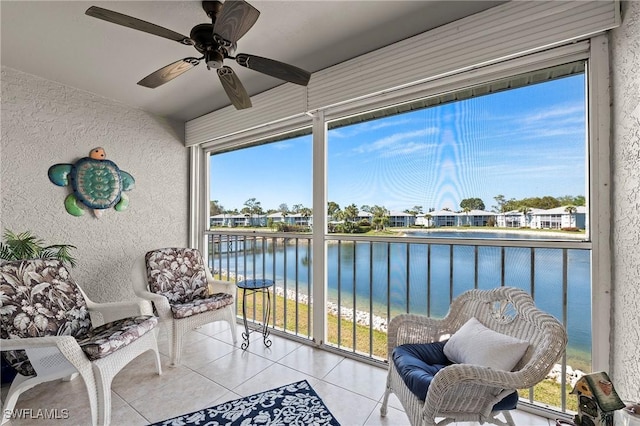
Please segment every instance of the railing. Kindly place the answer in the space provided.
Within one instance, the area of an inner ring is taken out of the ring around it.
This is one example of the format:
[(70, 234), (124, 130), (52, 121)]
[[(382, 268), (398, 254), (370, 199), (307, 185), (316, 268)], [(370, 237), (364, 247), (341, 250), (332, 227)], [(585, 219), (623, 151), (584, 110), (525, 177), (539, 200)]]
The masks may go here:
[[(558, 384), (545, 382), (527, 391), (521, 391), (521, 397), (529, 402), (572, 411), (576, 409), (573, 398), (567, 400), (567, 394), (575, 380), (574, 368), (589, 373), (591, 362), (590, 246), (584, 242), (531, 240), (411, 238), (332, 235), (326, 236), (326, 291), (328, 303), (324, 310), (327, 326), (327, 336), (319, 336), (329, 345), (358, 357), (381, 363), (386, 361), (386, 325), (393, 316), (406, 312), (438, 317), (445, 315), (452, 300), (465, 290), (509, 285), (524, 289), (532, 295), (538, 307), (557, 317), (568, 328), (569, 348), (559, 363)], [(208, 232), (208, 250), (209, 262), (215, 274), (224, 278), (270, 278), (276, 282), (277, 297), (272, 299), (273, 324), (277, 331), (308, 339), (312, 338), (312, 309), (320, 308), (310, 303), (313, 285), (311, 271), (311, 236), (302, 234), (230, 231)], [(260, 321), (264, 298), (254, 296), (249, 309), (249, 320)]]

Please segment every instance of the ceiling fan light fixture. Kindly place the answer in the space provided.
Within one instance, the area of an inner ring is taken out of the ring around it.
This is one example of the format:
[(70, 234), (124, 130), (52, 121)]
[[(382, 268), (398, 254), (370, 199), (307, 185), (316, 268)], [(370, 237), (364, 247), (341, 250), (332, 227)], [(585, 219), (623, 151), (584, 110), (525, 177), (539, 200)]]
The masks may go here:
[(223, 64), (224, 57), (221, 53), (217, 51), (210, 50), (205, 53), (205, 61), (209, 69), (213, 68), (218, 69), (222, 68)]

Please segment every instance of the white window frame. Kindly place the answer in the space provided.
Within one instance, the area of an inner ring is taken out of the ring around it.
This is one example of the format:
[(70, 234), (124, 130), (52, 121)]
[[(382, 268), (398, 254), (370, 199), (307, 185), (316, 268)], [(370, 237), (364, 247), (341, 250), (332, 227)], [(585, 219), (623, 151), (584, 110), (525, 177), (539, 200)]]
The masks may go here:
[[(589, 193), (587, 215), (588, 230), (587, 239), (581, 247), (591, 249), (592, 339), (592, 371), (609, 370), (609, 345), (601, 342), (610, 342), (611, 264), (611, 249), (609, 240), (611, 207), (609, 203), (611, 182), (610, 157), (610, 108), (608, 39), (606, 35), (598, 35), (586, 40), (511, 59), (406, 87), (307, 112), (306, 118), (298, 115), (290, 120), (290, 125), (284, 120), (252, 128), (245, 132), (237, 132), (227, 138), (218, 138), (215, 144), (192, 146), (190, 160), (191, 213), (190, 244), (204, 251), (205, 232), (208, 228), (209, 195), (209, 154), (223, 148), (249, 146), (259, 137), (272, 136), (274, 127), (280, 134), (308, 125), (312, 125), (313, 187), (314, 224), (312, 236), (314, 242), (323, 242), (313, 244), (313, 282), (324, 285), (313, 285), (313, 300), (326, 303), (326, 255), (327, 221), (325, 215), (327, 200), (326, 154), (327, 150), (327, 122), (336, 119), (431, 96), (437, 95), (511, 76), (578, 60), (588, 60), (585, 72), (587, 91), (587, 189)], [(323, 344), (326, 335), (324, 310), (313, 310), (313, 336), (316, 344)]]

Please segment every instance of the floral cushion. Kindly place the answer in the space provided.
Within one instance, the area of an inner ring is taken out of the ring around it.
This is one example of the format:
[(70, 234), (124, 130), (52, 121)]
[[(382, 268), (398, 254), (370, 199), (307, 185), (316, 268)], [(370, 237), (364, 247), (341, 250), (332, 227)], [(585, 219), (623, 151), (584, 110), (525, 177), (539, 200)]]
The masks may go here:
[(179, 304), (170, 304), (172, 311), (173, 317), (177, 319), (191, 316), (198, 313), (219, 309), (223, 307), (234, 303), (234, 299), (232, 295), (225, 293), (217, 293), (206, 299), (197, 299), (187, 303)]
[(154, 316), (139, 316), (118, 320), (93, 329), (89, 332), (85, 338), (77, 340), (80, 346), (90, 360), (100, 359), (129, 344), (153, 329), (158, 323), (158, 318)]
[[(91, 320), (83, 295), (65, 267), (59, 260), (47, 259), (36, 259), (34, 260), (15, 261), (4, 263), (0, 268), (0, 336), (4, 339), (52, 336), (61, 335), (71, 335), (77, 338), (82, 337), (91, 329)], [(28, 360), (25, 351), (6, 351), (2, 353), (6, 361), (22, 375), (31, 376), (36, 374)]]
[(204, 299), (208, 297), (208, 286), (203, 259), (199, 251), (195, 249), (185, 248), (166, 248), (148, 252), (145, 257), (146, 261), (148, 281), (150, 291), (167, 297), (170, 303), (188, 303), (198, 299)]

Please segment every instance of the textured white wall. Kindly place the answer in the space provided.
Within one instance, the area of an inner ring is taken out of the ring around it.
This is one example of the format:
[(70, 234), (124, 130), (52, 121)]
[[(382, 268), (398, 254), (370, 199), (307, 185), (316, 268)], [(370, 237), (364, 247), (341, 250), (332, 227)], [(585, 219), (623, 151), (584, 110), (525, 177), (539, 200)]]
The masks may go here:
[(612, 363), (613, 379), (616, 389), (623, 399), (640, 402), (640, 254), (639, 250), (640, 240), (640, 1), (623, 2), (623, 25), (611, 33), (612, 56), (611, 64), (613, 95), (613, 222), (612, 226), (613, 238), (613, 334)]
[[(188, 236), (188, 151), (183, 144), (183, 126), (101, 97), (2, 66), (1, 82), (2, 90), (0, 180), (0, 228), (21, 232), (29, 229), (48, 243), (66, 243), (75, 245), (78, 264), (72, 272), (74, 278), (94, 301), (126, 300), (135, 298), (130, 282), (130, 269), (134, 258), (153, 248), (186, 245)], [(109, 208), (99, 220), (89, 211), (79, 218), (65, 212), (63, 201), (71, 189), (52, 185), (46, 173), (53, 163), (71, 163), (80, 158), (88, 156), (90, 150), (98, 145), (104, 148), (108, 158), (135, 177), (137, 187), (128, 193), (130, 200), (129, 209), (121, 213)]]

